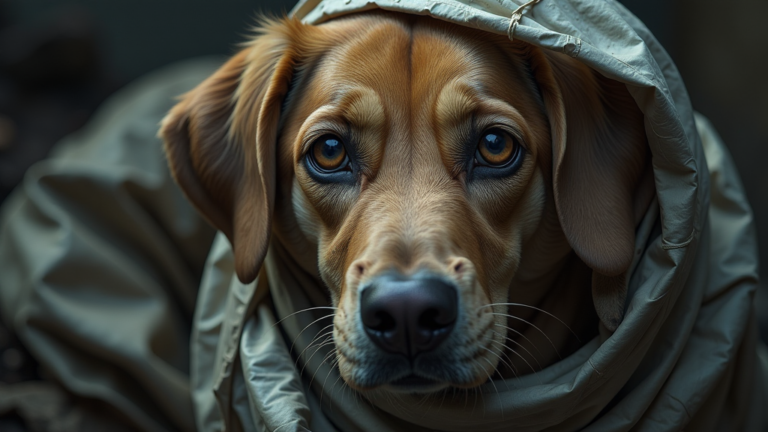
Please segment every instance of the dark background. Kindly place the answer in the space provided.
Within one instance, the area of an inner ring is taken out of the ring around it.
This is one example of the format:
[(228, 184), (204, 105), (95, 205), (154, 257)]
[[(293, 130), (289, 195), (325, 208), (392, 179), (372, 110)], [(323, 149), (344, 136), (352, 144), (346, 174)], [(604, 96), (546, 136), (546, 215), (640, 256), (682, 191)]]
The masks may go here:
[[(195, 56), (233, 54), (237, 43), (244, 40), (259, 11), (276, 13), (289, 10), (294, 1), (266, 0), (0, 0), (0, 202), (11, 191), (31, 164), (44, 157), (58, 140), (81, 127), (100, 103), (110, 94), (132, 80), (165, 64)], [(768, 27), (768, 0), (624, 0), (624, 4), (642, 19), (672, 55), (687, 85), (694, 107), (709, 118), (720, 133), (735, 159), (755, 213), (764, 271), (768, 270), (768, 89)], [(0, 382), (11, 383), (37, 376), (36, 366), (0, 324)], [(759, 299), (758, 306), (768, 310), (768, 304)]]

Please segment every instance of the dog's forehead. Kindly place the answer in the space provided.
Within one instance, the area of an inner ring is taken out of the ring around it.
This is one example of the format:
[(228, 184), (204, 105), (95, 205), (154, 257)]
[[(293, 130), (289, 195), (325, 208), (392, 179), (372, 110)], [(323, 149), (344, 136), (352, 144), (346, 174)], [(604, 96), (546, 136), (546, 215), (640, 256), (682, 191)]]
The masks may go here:
[(347, 26), (342, 28), (350, 34), (348, 38), (331, 49), (318, 64), (311, 83), (312, 93), (323, 95), (324, 105), (342, 98), (349, 92), (361, 87), (375, 91), (385, 105), (395, 105), (399, 108), (419, 109), (424, 103), (433, 103), (438, 91), (457, 77), (463, 77), (475, 83), (477, 88), (492, 86), (492, 76), (484, 72), (497, 53), (489, 53), (482, 41), (462, 33), (464, 29), (457, 26), (446, 28), (426, 20), (380, 19), (367, 19), (363, 29)]

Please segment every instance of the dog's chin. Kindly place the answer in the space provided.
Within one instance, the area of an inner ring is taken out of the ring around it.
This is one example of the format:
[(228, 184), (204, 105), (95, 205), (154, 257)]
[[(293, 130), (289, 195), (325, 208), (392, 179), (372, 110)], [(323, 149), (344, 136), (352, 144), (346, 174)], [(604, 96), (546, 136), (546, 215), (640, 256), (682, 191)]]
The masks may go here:
[(434, 393), (445, 389), (449, 387), (449, 383), (439, 381), (428, 378), (418, 376), (412, 374), (392, 381), (382, 386), (381, 390), (392, 393), (407, 394), (425, 394)]

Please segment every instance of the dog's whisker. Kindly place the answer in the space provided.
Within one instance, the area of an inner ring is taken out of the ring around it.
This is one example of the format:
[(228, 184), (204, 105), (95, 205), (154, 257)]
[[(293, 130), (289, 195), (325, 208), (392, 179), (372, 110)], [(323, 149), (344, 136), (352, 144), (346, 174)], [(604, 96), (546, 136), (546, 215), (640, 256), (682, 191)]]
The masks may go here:
[(564, 321), (553, 314), (547, 311), (537, 307), (529, 305), (518, 303), (492, 303), (476, 308), (479, 310), (487, 307), (498, 306), (516, 306), (529, 308), (538, 311), (547, 315), (551, 317), (556, 320), (569, 330), (577, 339), (580, 343), (581, 341), (578, 336)]
[(491, 342), (496, 344), (500, 346), (500, 354), (504, 356), (511, 365), (512, 367), (512, 371), (515, 376), (519, 376), (520, 375), (516, 365), (514, 363), (506, 352), (508, 349), (505, 344), (501, 343), (503, 342), (497, 341), (492, 339)]
[[(303, 373), (305, 369), (310, 362), (314, 355), (318, 352), (324, 347), (335, 343), (335, 341), (331, 340), (330, 341), (324, 342), (317, 347), (317, 348), (307, 360), (302, 367), (301, 371), (300, 371), (299, 375), (303, 375)], [(336, 350), (335, 348), (328, 353), (337, 351)], [(321, 364), (319, 365), (322, 365), (322, 361)]]
[[(506, 365), (509, 367), (515, 376), (518, 376), (517, 369), (513, 364), (512, 360), (507, 356), (505, 352), (505, 348), (504, 344), (499, 342), (495, 340), (494, 334), (500, 334), (491, 328), (489, 328), (490, 335), (487, 340), (492, 343), (496, 343), (502, 347), (498, 354), (495, 353), (490, 346), (485, 346), (486, 350), (487, 349), (491, 348), (491, 352), (499, 356), (502, 361), (504, 360), (499, 355), (503, 355), (507, 359), (508, 363), (503, 363)], [(495, 371), (500, 374), (500, 371)]]
[(562, 360), (562, 357), (556, 347), (552, 341), (546, 333), (537, 326), (532, 323), (528, 321), (513, 315), (509, 314), (504, 314), (492, 312), (492, 316), (493, 315), (505, 316), (512, 319), (518, 320), (532, 327), (537, 330), (548, 340), (550, 344), (553, 348), (560, 359)]
[[(332, 400), (334, 396), (337, 389), (337, 385), (341, 379), (341, 375), (340, 372), (336, 380), (333, 384), (333, 388), (331, 396)], [(350, 388), (351, 390), (351, 387), (347, 386), (345, 382), (342, 381), (341, 385), (342, 389), (341, 397), (343, 400), (344, 396), (344, 387)], [(335, 365), (338, 365), (338, 360), (337, 358)], [(329, 406), (331, 403), (331, 401), (329, 401)]]
[(534, 375), (537, 371), (533, 369), (530, 363), (519, 353), (515, 350), (511, 348), (504, 346), (506, 348), (512, 353), (518, 357), (524, 362), (525, 362), (532, 371)]
[(442, 392), (442, 397), (440, 405), (438, 407), (438, 412), (440, 411), (442, 407), (446, 397), (448, 390), (448, 388), (444, 388)]
[[(509, 338), (502, 334), (494, 330), (490, 330), (496, 335), (500, 336), (501, 340), (500, 341), (494, 340), (496, 339), (491, 339), (491, 343), (495, 343), (501, 347), (501, 352), (504, 353), (508, 350), (512, 350), (512, 348), (508, 347), (504, 339), (509, 339)], [(511, 363), (514, 363), (508, 356), (507, 357)], [(515, 368), (516, 373), (518, 371), (516, 367)], [(521, 345), (518, 342), (517, 345)], [(532, 368), (532, 372), (534, 371)]]
[[(516, 345), (525, 351), (536, 363), (539, 368), (538, 370), (544, 369), (543, 368), (537, 357), (532, 354), (526, 347), (517, 341), (505, 335), (494, 330), (491, 330), (495, 333), (499, 335), (505, 339), (505, 340), (515, 344)], [(532, 371), (534, 370), (532, 367)]]
[[(492, 385), (497, 394), (497, 402), (498, 402), (501, 409), (502, 417), (502, 421), (504, 418), (504, 410), (503, 403), (501, 403), (500, 398), (500, 394), (496, 385), (494, 381), (491, 377), (489, 373), (486, 371), (486, 375), (487, 374)], [(484, 361), (485, 359), (493, 368), (493, 364), (487, 358), (483, 357)]]
[(317, 373), (322, 366), (332, 355), (336, 353), (336, 349), (334, 348), (326, 354), (326, 355), (316, 369), (313, 375), (310, 380), (308, 387), (311, 388), (312, 384)]
[[(332, 317), (335, 315), (333, 314), (328, 314), (313, 321), (306, 326), (294, 337), (293, 341), (289, 350), (289, 353), (292, 353), (296, 342), (303, 333), (311, 326), (321, 320)], [(323, 331), (326, 327), (323, 329), (319, 331)], [(332, 322), (331, 327), (333, 324)]]
[[(477, 387), (476, 389), (475, 387), (475, 405), (477, 402), (477, 396), (479, 392), (479, 394), (481, 399), (483, 410), (483, 418), (485, 418), (486, 412), (485, 405), (484, 394), (481, 387)], [(481, 370), (484, 370), (484, 368), (480, 363), (473, 359), (472, 358), (472, 362), (478, 365)], [(490, 375), (488, 375), (488, 379), (491, 380)]]
[[(550, 345), (553, 349), (558, 357), (562, 359), (559, 352), (547, 335), (540, 329), (532, 324), (530, 326), (537, 330), (544, 335), (544, 337), (548, 340)], [(539, 354), (543, 356), (537, 345), (533, 343), (527, 338), (525, 338), (533, 347)], [(499, 327), (503, 327), (510, 331), (520, 334), (520, 332), (508, 326), (499, 325)]]
[[(430, 394), (424, 394), (420, 399), (415, 406), (415, 409), (417, 411), (421, 412), (421, 418), (423, 418), (426, 413), (422, 408), (429, 399)], [(427, 412), (429, 409), (429, 405), (427, 405)], [(411, 410), (414, 410), (414, 408), (411, 408)]]
[[(498, 324), (494, 324), (494, 326), (502, 327), (510, 331), (515, 333), (527, 341), (537, 352), (540, 356), (544, 357), (543, 353), (539, 349), (536, 344), (535, 344), (527, 337), (521, 332), (508, 326)], [(522, 345), (516, 342), (520, 346), (525, 349)], [(512, 340), (508, 337), (507, 338), (508, 340)], [(526, 351), (530, 353), (526, 348)], [(532, 357), (536, 358), (532, 354)]]
[[(501, 355), (503, 352), (501, 354), (496, 352), (492, 349), (486, 346), (482, 346), (481, 348), (486, 351), (497, 357), (501, 363), (509, 368), (514, 371), (514, 369), (515, 369), (513, 365), (502, 358)], [(494, 368), (495, 373), (499, 373), (498, 366)]]
[[(426, 403), (429, 401), (430, 395), (426, 394), (421, 399), (416, 406), (416, 409), (421, 412), (421, 414), (420, 418), (424, 418), (424, 417), (428, 412), (430, 408), (430, 404)], [(421, 409), (425, 404), (427, 404), (427, 408), (428, 409), (424, 410)]]
[(361, 401), (364, 403), (369, 402), (369, 405), (374, 408), (378, 408), (374, 404), (369, 401), (363, 395), (354, 389), (345, 382), (341, 383), (345, 389), (349, 391), (350, 397), (355, 401), (357, 409), (360, 409), (360, 405)]
[(407, 415), (407, 410), (402, 399), (402, 396), (399, 394), (393, 394), (392, 396), (394, 397), (392, 401), (393, 406), (396, 407), (398, 411), (404, 415)]
[[(326, 392), (325, 387), (327, 380), (331, 373), (338, 364), (338, 358), (337, 358), (329, 364), (329, 370), (326, 377), (321, 385), (321, 394), (320, 405), (322, 408), (323, 397)], [(326, 361), (327, 361), (327, 357), (321, 363), (316, 370), (315, 375)], [(333, 400), (329, 400), (329, 407), (331, 407), (332, 401)], [(309, 384), (311, 385), (312, 380)]]
[[(501, 356), (490, 349), (485, 347), (481, 347), (484, 349), (499, 358), (499, 360), (511, 369), (515, 375), (519, 382), (519, 377), (514, 370), (514, 368), (511, 364), (506, 362)], [(500, 377), (501, 375), (499, 371), (498, 372), (498, 367), (494, 367), (495, 373), (499, 374)], [(507, 386), (507, 390), (509, 390), (509, 388), (506, 380), (503, 380), (506, 386)], [(495, 388), (495, 383), (494, 386)]]
[(407, 415), (407, 412), (401, 395), (397, 394), (394, 397), (394, 403), (400, 413)]
[[(506, 337), (500, 333), (494, 331), (494, 333), (498, 334), (501, 336), (514, 343), (518, 346), (525, 350), (528, 355), (532, 357), (539, 367), (538, 371), (542, 369), (541, 365), (537, 358), (533, 356), (529, 350), (528, 350), (522, 345), (516, 341), (513, 340), (508, 337)], [(534, 374), (538, 369), (534, 369), (530, 363), (520, 354), (517, 351), (503, 343), (497, 341), (493, 341), (503, 346), (508, 349), (522, 359), (529, 367)]]
[(520, 375), (518, 370), (514, 363), (509, 356), (504, 352), (509, 348), (506, 345), (498, 341), (492, 339), (491, 342), (496, 344), (500, 346), (500, 353), (496, 355), (503, 355), (506, 359), (508, 363), (504, 363), (511, 368), (511, 372), (512, 372), (516, 378)]
[(400, 413), (397, 412), (398, 408), (395, 403), (392, 396), (389, 392), (378, 390), (376, 394), (385, 398), (388, 405), (390, 407), (394, 410), (396, 415)]
[[(354, 400), (359, 409), (359, 403), (358, 398), (360, 395), (342, 379), (341, 382), (341, 389), (342, 394), (341, 395), (342, 399), (347, 398)], [(336, 379), (341, 379), (341, 375)], [(344, 394), (348, 391), (348, 395)]]
[(292, 313), (284, 317), (272, 325), (274, 326), (272, 327), (276, 326), (286, 319), (297, 314), (314, 310), (323, 309), (330, 309), (335, 310), (339, 308), (328, 306), (316, 306), (318, 307), (313, 307), (300, 310)]
[(356, 402), (356, 405), (359, 411), (360, 405), (361, 400), (363, 403), (368, 402), (371, 407), (375, 407), (375, 405), (363, 397), (360, 393), (348, 386), (350, 393), (353, 397), (353, 398)]
[[(339, 360), (338, 361), (338, 357), (330, 366), (329, 370), (321, 386), (322, 391), (321, 392), (320, 406), (322, 407), (323, 397), (324, 399), (324, 394), (326, 393), (325, 389), (325, 385), (330, 375), (333, 371), (334, 369), (337, 365)], [(333, 409), (332, 401), (332, 397), (330, 400), (329, 398), (329, 408)], [(335, 382), (334, 385), (335, 387)]]
[(463, 409), (465, 412), (467, 407), (468, 401), (468, 391), (465, 389), (463, 389), (465, 397), (465, 403)]
[(332, 324), (320, 329), (316, 335), (310, 342), (301, 352), (297, 357), (295, 364), (296, 366), (299, 361), (303, 356), (307, 349), (311, 347), (318, 342), (320, 338), (329, 336), (333, 334), (333, 331), (331, 330), (324, 332), (328, 327), (332, 327), (334, 325)]
[[(309, 349), (314, 347), (319, 349), (322, 345), (327, 342), (333, 337), (333, 331), (329, 331), (319, 336), (313, 340), (311, 344), (310, 344), (300, 353), (295, 362), (295, 366), (298, 366), (298, 363), (302, 358), (305, 352)], [(324, 339), (320, 340), (321, 337), (325, 337)], [(305, 363), (309, 361), (310, 357)]]

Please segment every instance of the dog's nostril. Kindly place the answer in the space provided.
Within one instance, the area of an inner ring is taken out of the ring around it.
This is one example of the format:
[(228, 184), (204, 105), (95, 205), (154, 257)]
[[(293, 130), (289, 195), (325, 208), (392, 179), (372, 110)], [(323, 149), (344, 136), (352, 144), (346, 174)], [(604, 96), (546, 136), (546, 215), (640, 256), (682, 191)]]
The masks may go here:
[(418, 321), (418, 326), (422, 329), (433, 331), (439, 330), (452, 325), (455, 320), (455, 316), (451, 316), (443, 311), (436, 308), (429, 308), (420, 315)]
[(409, 279), (388, 276), (378, 278), (362, 291), (360, 302), (360, 310), (362, 323), (371, 340), (384, 350), (412, 356), (436, 348), (450, 333), (458, 315), (458, 300), (456, 288), (441, 280), (434, 278)]
[(454, 270), (456, 273), (460, 273), (463, 269), (463, 262), (460, 261), (454, 265)]
[(378, 311), (373, 315), (375, 320), (370, 322), (370, 324), (365, 324), (369, 328), (375, 331), (382, 332), (386, 332), (394, 330), (396, 327), (396, 322), (394, 318), (388, 313), (384, 311)]

